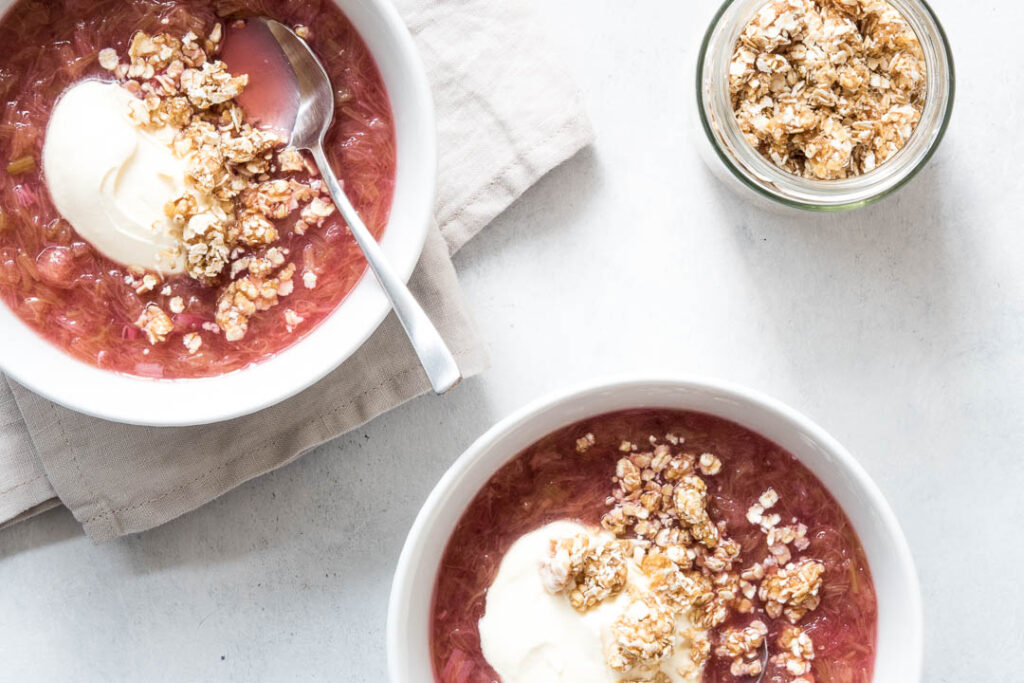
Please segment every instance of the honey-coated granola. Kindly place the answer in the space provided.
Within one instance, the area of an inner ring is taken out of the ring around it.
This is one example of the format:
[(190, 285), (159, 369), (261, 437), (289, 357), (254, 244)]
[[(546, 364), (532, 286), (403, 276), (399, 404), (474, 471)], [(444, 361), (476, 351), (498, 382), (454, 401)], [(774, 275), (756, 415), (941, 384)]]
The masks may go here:
[(739, 126), (751, 145), (780, 168), (806, 178), (828, 180), (842, 179), (870, 172), (896, 154), (906, 144), (920, 120), (926, 94), (926, 64), (919, 40), (905, 18), (887, 0), (772, 0), (761, 7), (741, 32), (730, 63), (729, 82), (732, 104)]
[[(766, 536), (768, 555), (750, 567), (738, 567), (741, 546), (729, 536), (725, 523), (714, 521), (708, 507), (708, 485), (704, 478), (718, 475), (725, 466), (716, 455), (684, 452), (684, 439), (668, 434), (663, 441), (652, 436), (647, 444), (621, 443), (608, 510), (601, 520), (605, 535), (580, 534), (551, 541), (549, 552), (540, 564), (540, 578), (547, 592), (565, 595), (574, 608), (583, 613), (623, 593), (628, 599), (623, 613), (612, 625), (605, 649), (606, 664), (632, 681), (668, 681), (662, 667), (683, 643), (690, 649), (677, 673), (686, 677), (698, 673), (711, 655), (730, 661), (731, 675), (740, 678), (760, 675), (764, 669), (769, 629), (764, 620), (783, 617), (788, 621), (774, 646), (771, 661), (791, 676), (792, 683), (808, 683), (814, 652), (812, 638), (796, 625), (820, 604), (824, 564), (810, 557), (793, 558), (809, 548), (806, 526), (795, 521), (783, 526), (780, 514), (772, 512), (780, 498), (770, 487), (749, 508), (746, 519)], [(745, 625), (726, 628), (717, 634), (714, 649), (708, 632), (737, 615), (750, 615)], [(581, 453), (596, 445), (592, 433), (579, 437), (576, 450)]]
[[(163, 255), (172, 262), (181, 260), (189, 277), (220, 290), (215, 325), (204, 326), (204, 331), (222, 333), (228, 341), (237, 341), (246, 335), (250, 318), (258, 312), (268, 310), (293, 291), (296, 265), (288, 262), (288, 251), (275, 245), (280, 237), (276, 223), (299, 211), (294, 230), (300, 234), (322, 223), (336, 210), (314, 166), (275, 132), (254, 128), (235, 100), (249, 83), (249, 75), (232, 75), (223, 61), (217, 59), (224, 29), (218, 23), (205, 39), (191, 32), (182, 37), (138, 32), (131, 39), (125, 63), (112, 48), (99, 51), (99, 63), (136, 96), (127, 114), (136, 126), (169, 136), (174, 154), (186, 162), (186, 190), (166, 205), (165, 212), (179, 241), (178, 252)], [(137, 323), (153, 344), (164, 342), (174, 325), (156, 303), (148, 303)], [(154, 290), (160, 281), (149, 272), (131, 281), (140, 294)], [(190, 353), (197, 353), (203, 341), (198, 333), (192, 333), (182, 340)], [(303, 321), (292, 311), (284, 320), (289, 332)], [(179, 296), (169, 302), (173, 313), (182, 313), (187, 305)], [(309, 288), (315, 287), (315, 274), (307, 270), (302, 281)]]

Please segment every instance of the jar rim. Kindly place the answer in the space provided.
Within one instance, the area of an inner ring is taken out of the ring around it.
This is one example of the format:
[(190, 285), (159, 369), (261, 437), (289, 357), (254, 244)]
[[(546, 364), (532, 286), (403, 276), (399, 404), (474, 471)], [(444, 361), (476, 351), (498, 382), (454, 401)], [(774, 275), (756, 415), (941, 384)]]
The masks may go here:
[[(729, 10), (744, 3), (760, 6), (769, 0), (724, 0), (710, 21), (697, 56), (695, 87), (700, 124), (716, 155), (732, 175), (749, 189), (774, 202), (794, 208), (815, 211), (840, 211), (866, 206), (894, 193), (908, 183), (931, 159), (945, 135), (951, 119), (956, 89), (955, 67), (948, 37), (936, 14), (925, 0), (888, 0), (910, 23), (925, 53), (928, 83), (928, 92), (922, 117), (910, 139), (895, 155), (871, 171), (855, 177), (838, 180), (807, 179), (782, 169), (767, 159), (743, 136), (728, 97), (728, 80), (723, 72), (717, 91), (718, 96), (725, 92), (728, 114), (724, 117), (725, 134), (742, 144), (729, 147), (729, 141), (720, 136), (709, 105), (708, 89), (715, 87), (717, 79), (705, 78), (710, 51)], [(744, 19), (725, 40), (730, 56), (740, 32), (749, 19)]]

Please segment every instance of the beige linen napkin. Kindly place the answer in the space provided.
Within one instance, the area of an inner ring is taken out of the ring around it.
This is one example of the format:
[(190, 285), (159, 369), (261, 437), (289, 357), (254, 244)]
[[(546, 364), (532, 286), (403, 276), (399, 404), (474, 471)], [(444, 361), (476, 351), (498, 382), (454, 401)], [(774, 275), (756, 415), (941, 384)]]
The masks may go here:
[[(288, 463), (305, 452), (428, 390), (428, 383), (395, 317), (391, 315), (358, 353), (325, 379), (296, 397), (253, 416), (207, 427), (162, 429), (125, 426), (84, 416), (56, 405), (9, 381), (0, 381), (0, 527), (62, 503), (69, 507), (91, 537), (99, 541), (152, 528), (199, 506), (247, 480)], [(450, 345), (466, 377), (483, 370), (487, 356), (463, 304), (450, 256), (549, 170), (589, 143), (593, 136), (575, 89), (556, 60), (549, 54), (521, 0), (398, 0), (397, 5), (415, 38), (431, 78), (439, 122), (439, 176), (436, 221), (410, 285)]]

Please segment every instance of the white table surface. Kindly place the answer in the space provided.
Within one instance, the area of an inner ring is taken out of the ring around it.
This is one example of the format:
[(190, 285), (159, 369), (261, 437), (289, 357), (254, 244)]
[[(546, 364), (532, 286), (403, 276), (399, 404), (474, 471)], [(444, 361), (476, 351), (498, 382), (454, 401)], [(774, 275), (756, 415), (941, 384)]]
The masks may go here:
[(456, 258), (468, 300), (492, 353), (494, 367), (444, 399), (422, 398), (160, 529), (99, 546), (87, 540), (67, 511), (55, 511), (0, 533), (0, 681), (201, 681), (304, 680), (385, 681), (385, 608), (393, 565), (416, 510), (446, 466), (490, 424), (532, 398), (594, 376), (633, 371), (714, 375), (767, 391), (812, 416), (857, 455), (881, 486), (902, 522), (918, 562), (926, 611), (926, 682), (1021, 681), (1019, 657), (1024, 645), (1019, 568), (1024, 565), (1021, 438), (1024, 421), (1024, 246), (1021, 113), (1024, 108), (1023, 5), (1009, 0), (934, 0), (954, 46), (960, 86), (953, 123), (937, 157), (907, 189), (879, 206), (840, 216), (775, 217), (756, 211), (719, 186), (697, 159), (684, 127), (690, 95), (684, 71), (714, 6), (712, 0), (529, 0), (583, 90), (599, 135), (598, 144), (551, 174)]

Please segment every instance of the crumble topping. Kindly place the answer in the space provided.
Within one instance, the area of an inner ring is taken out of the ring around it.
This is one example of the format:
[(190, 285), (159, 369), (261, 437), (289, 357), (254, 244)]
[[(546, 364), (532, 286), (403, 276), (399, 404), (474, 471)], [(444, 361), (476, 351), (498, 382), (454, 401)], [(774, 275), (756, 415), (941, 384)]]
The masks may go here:
[(761, 650), (768, 632), (768, 628), (761, 620), (755, 620), (747, 627), (740, 629), (728, 629), (721, 635), (721, 644), (716, 648), (715, 653), (717, 657), (733, 659), (729, 672), (736, 677), (761, 675), (763, 668), (763, 664), (761, 660)]
[(717, 475), (721, 470), (723, 462), (711, 453), (705, 453), (700, 456), (699, 463), (699, 467), (702, 474), (709, 476)]
[(543, 585), (548, 592), (555, 594), (565, 591), (572, 606), (580, 612), (584, 612), (608, 597), (618, 594), (626, 584), (627, 572), (625, 544), (615, 541), (594, 544), (587, 534), (578, 535), (552, 542), (549, 554), (540, 564), (540, 574)]
[(196, 354), (202, 345), (202, 339), (200, 335), (196, 333), (186, 333), (183, 338), (183, 343), (190, 354)]
[(781, 169), (802, 177), (827, 180), (840, 179), (867, 173), (889, 159), (905, 145), (920, 120), (926, 94), (926, 64), (919, 40), (903, 16), (887, 0), (772, 0), (763, 6), (744, 28), (735, 48), (728, 73), (732, 104), (739, 126), (751, 145)]
[(656, 595), (648, 594), (633, 600), (622, 615), (611, 626), (611, 644), (605, 658), (608, 664), (614, 671), (625, 672), (666, 658), (672, 653), (675, 628), (675, 611), (659, 599)]
[(118, 67), (119, 63), (119, 59), (116, 50), (109, 48), (100, 50), (98, 54), (98, 60), (101, 67), (107, 70), (112, 71)]
[[(580, 534), (553, 540), (539, 567), (540, 580), (548, 593), (565, 595), (574, 608), (582, 612), (623, 593), (629, 604), (612, 626), (605, 650), (606, 665), (636, 682), (669, 680), (659, 667), (669, 660), (681, 642), (690, 642), (690, 651), (678, 671), (687, 676), (699, 671), (711, 655), (730, 661), (730, 671), (736, 678), (759, 676), (764, 670), (769, 629), (764, 620), (784, 617), (787, 621), (771, 660), (793, 676), (790, 683), (808, 683), (814, 652), (811, 637), (796, 625), (819, 605), (825, 565), (814, 558), (791, 559), (808, 548), (807, 527), (795, 520), (785, 526), (776, 510), (781, 497), (770, 487), (749, 507), (746, 520), (765, 535), (769, 550), (763, 561), (739, 568), (740, 545), (729, 536), (726, 523), (714, 520), (709, 509), (707, 477), (718, 475), (726, 465), (714, 453), (693, 454), (680, 449), (686, 441), (670, 434), (663, 442), (651, 436), (648, 449), (624, 440), (617, 447), (623, 455), (616, 463), (608, 510), (600, 522), (609, 537)], [(577, 438), (576, 450), (582, 454), (597, 443), (592, 433)], [(711, 641), (707, 633), (737, 615), (750, 615), (747, 622), (736, 618)]]
[(283, 172), (301, 172), (306, 169), (305, 160), (301, 153), (297, 150), (293, 148), (287, 148), (280, 151), (277, 156), (279, 170)]
[(145, 307), (136, 322), (136, 326), (143, 330), (147, 336), (151, 345), (165, 341), (168, 334), (173, 331), (174, 326), (171, 320), (165, 312), (157, 305), (151, 303)]
[(293, 290), (292, 278), (295, 268), (294, 264), (289, 264), (274, 277), (264, 278), (250, 274), (231, 282), (219, 299), (216, 317), (217, 326), (224, 331), (226, 341), (236, 341), (244, 337), (247, 331), (249, 319), (258, 311), (265, 311), (277, 305), (280, 297), (289, 295)]
[(306, 289), (314, 289), (317, 285), (318, 280), (317, 275), (313, 272), (309, 270), (305, 270), (302, 275), (303, 283)]
[(187, 96), (192, 105), (197, 109), (206, 110), (216, 105), (225, 103), (237, 97), (248, 83), (248, 75), (233, 77), (222, 61), (212, 62), (203, 62), (200, 68), (194, 68), (184, 69), (180, 75), (180, 83), (181, 89)]
[(765, 603), (765, 610), (771, 617), (776, 618), (783, 614), (793, 624), (798, 623), (806, 613), (817, 608), (820, 602), (819, 594), (825, 569), (823, 563), (815, 560), (805, 559), (795, 563), (789, 563), (769, 574), (762, 582), (757, 596)]
[[(281, 236), (276, 223), (298, 212), (294, 231), (299, 234), (319, 226), (336, 211), (323, 182), (312, 172), (314, 165), (273, 131), (255, 128), (235, 100), (249, 83), (249, 74), (233, 75), (218, 57), (224, 28), (218, 23), (205, 38), (191, 31), (181, 38), (165, 33), (152, 35), (139, 31), (131, 39), (125, 63), (110, 47), (99, 51), (99, 64), (120, 80), (123, 87), (136, 96), (127, 113), (136, 126), (170, 136), (172, 151), (186, 163), (186, 191), (165, 206), (165, 213), (179, 232), (180, 252), (169, 257), (183, 257), (188, 276), (220, 291), (215, 325), (203, 325), (204, 330), (222, 332), (229, 342), (244, 338), (252, 315), (270, 309), (292, 292), (296, 264), (288, 262), (288, 251), (275, 246)], [(174, 327), (151, 322), (152, 314), (144, 312), (137, 323), (152, 344), (163, 342)], [(160, 281), (149, 273), (136, 286), (139, 294), (152, 292)], [(317, 274), (308, 268), (302, 272), (302, 283), (311, 290), (317, 284)], [(197, 334), (184, 342), (191, 354), (197, 350), (202, 339)], [(292, 331), (302, 319), (293, 313), (285, 315), (286, 327)], [(173, 298), (167, 305), (175, 315), (184, 309), (180, 297)]]
[(800, 682), (811, 683), (810, 679), (802, 677), (811, 673), (811, 663), (815, 656), (811, 638), (799, 627), (786, 625), (779, 637), (777, 644), (782, 651), (772, 657), (773, 663), (783, 666), (788, 673), (802, 678), (795, 679), (794, 683)]
[(588, 433), (576, 440), (576, 449), (578, 453), (585, 453), (596, 442), (595, 437), (592, 433)]
[(141, 280), (136, 286), (136, 293), (141, 294), (153, 291), (160, 282), (158, 278), (151, 273), (146, 273), (141, 279)]
[(284, 314), (285, 322), (287, 331), (292, 332), (304, 321), (304, 317), (299, 316), (294, 310), (290, 309), (285, 309)]

